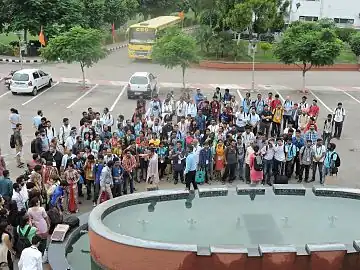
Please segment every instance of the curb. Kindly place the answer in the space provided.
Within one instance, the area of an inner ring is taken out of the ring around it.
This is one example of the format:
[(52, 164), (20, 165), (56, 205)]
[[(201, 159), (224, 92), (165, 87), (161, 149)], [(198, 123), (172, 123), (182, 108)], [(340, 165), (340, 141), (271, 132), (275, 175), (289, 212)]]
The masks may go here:
[[(41, 63), (47, 62), (43, 59), (26, 59), (22, 60), (22, 63), (28, 64)], [(0, 62), (5, 63), (21, 63), (21, 60), (19, 59), (6, 58), (2, 58), (1, 60), (0, 58)], [(128, 44), (123, 44), (113, 47), (106, 49), (110, 52), (113, 52), (128, 46)]]

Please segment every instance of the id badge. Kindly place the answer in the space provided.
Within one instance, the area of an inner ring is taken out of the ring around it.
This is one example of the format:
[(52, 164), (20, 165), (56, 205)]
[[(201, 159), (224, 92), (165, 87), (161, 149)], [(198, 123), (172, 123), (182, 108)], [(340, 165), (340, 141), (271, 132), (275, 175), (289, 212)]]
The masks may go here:
[(307, 162), (310, 162), (311, 161), (310, 158), (307, 158)]
[(182, 164), (182, 162), (179, 158), (178, 163), (178, 164)]
[(206, 165), (210, 164), (209, 163), (208, 159), (207, 161), (206, 159)]
[(52, 166), (55, 167), (56, 167), (56, 162), (52, 162)]
[(223, 159), (220, 157), (218, 157), (218, 161), (221, 161)]
[(214, 112), (217, 113), (217, 109), (214, 109)]
[(162, 163), (164, 163), (164, 160), (162, 159), (159, 161)]

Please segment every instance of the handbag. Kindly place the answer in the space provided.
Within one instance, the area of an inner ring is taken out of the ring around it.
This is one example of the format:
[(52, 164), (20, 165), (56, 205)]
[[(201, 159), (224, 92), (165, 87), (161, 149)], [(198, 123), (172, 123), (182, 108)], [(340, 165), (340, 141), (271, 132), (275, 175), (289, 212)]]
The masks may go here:
[(195, 179), (196, 183), (200, 184), (204, 183), (205, 179), (205, 171), (203, 170), (199, 170), (196, 172)]

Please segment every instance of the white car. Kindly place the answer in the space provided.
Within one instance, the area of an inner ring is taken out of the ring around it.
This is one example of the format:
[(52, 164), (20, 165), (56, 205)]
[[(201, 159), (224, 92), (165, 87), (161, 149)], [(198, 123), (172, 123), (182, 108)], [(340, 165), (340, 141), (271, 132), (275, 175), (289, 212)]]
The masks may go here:
[(131, 76), (127, 86), (127, 95), (128, 99), (135, 98), (141, 96), (145, 97), (143, 98), (151, 99), (153, 95), (158, 93), (156, 77), (151, 73), (147, 72), (136, 72)]
[(52, 79), (51, 75), (46, 73), (41, 70), (37, 69), (21, 69), (23, 70), (16, 71), (13, 75), (10, 82), (10, 88), (11, 92), (15, 95), (19, 93), (30, 93), (34, 96), (36, 96), (39, 90), (44, 87), (50, 87), (52, 83)]

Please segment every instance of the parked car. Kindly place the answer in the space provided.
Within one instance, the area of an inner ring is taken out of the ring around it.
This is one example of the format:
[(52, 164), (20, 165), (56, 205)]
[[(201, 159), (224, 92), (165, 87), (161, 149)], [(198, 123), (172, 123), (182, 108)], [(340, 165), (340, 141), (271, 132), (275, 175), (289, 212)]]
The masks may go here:
[(36, 96), (39, 90), (45, 87), (50, 87), (52, 83), (52, 79), (51, 75), (39, 69), (22, 69), (14, 73), (10, 82), (10, 88), (11, 92), (15, 95), (19, 93), (30, 93), (34, 96)]
[(156, 78), (152, 73), (146, 72), (135, 72), (130, 78), (127, 87), (127, 93), (128, 99), (135, 98), (142, 95), (144, 98), (151, 99), (154, 94), (157, 94), (157, 82)]

